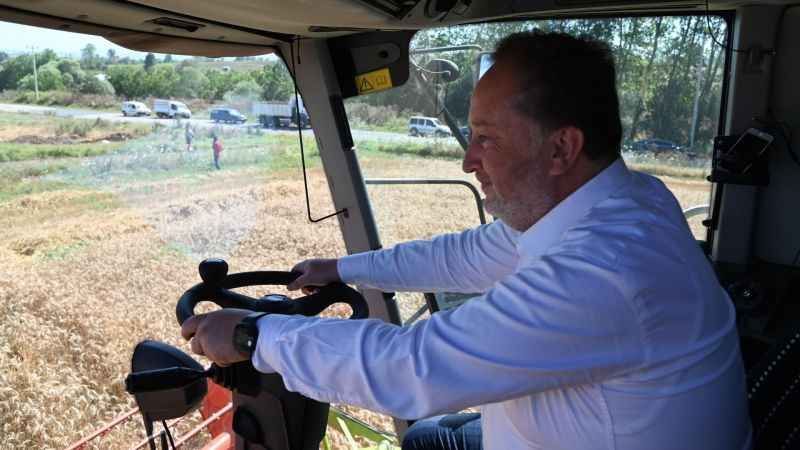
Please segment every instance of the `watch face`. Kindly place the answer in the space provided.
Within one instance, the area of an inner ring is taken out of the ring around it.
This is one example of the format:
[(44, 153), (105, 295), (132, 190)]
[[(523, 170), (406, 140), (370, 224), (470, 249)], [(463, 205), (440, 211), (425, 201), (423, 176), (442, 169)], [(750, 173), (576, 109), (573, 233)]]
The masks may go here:
[(241, 352), (248, 355), (252, 354), (255, 344), (255, 339), (252, 327), (245, 324), (238, 324), (234, 330), (233, 342), (236, 349)]

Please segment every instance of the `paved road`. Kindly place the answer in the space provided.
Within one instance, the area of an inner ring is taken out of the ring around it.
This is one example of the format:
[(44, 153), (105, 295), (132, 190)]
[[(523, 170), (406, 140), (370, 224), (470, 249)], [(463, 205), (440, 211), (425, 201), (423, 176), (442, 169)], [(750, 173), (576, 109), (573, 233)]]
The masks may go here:
[[(161, 119), (154, 117), (126, 117), (119, 113), (71, 108), (16, 104), (6, 104), (0, 103), (0, 112), (5, 112), (50, 115), (58, 117), (65, 117), (92, 120), (100, 119), (115, 122), (143, 123), (147, 124), (158, 123), (169, 123), (169, 119)], [(362, 140), (376, 141), (390, 143), (406, 143), (410, 144), (421, 143), (432, 143), (441, 138), (423, 138), (411, 137), (405, 134), (389, 132), (362, 130), (350, 130), (356, 144)], [(218, 126), (237, 128), (253, 127), (258, 125), (253, 123), (237, 124), (215, 124), (210, 119), (200, 118), (193, 118), (188, 120), (194, 127), (202, 129)], [(287, 133), (296, 134), (296, 130), (270, 130), (264, 130), (271, 133)], [(304, 134), (313, 135), (313, 130), (303, 130)], [(456, 139), (447, 137), (449, 143), (456, 144)]]

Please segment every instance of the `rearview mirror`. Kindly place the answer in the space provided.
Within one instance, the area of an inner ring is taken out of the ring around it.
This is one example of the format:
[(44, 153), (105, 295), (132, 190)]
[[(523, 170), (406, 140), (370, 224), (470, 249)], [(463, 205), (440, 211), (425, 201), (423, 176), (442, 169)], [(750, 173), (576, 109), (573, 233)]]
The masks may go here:
[(431, 75), (431, 80), (436, 84), (449, 83), (457, 80), (460, 76), (460, 68), (453, 62), (446, 59), (433, 59), (427, 63), (425, 68)]

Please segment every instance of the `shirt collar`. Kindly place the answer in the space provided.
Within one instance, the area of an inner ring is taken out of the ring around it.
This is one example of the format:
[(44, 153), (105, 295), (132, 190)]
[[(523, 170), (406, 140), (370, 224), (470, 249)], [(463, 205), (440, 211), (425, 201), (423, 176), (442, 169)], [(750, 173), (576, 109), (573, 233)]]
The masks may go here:
[(558, 204), (527, 230), (521, 234), (517, 242), (517, 252), (525, 259), (538, 257), (549, 248), (560, 240), (563, 233), (577, 223), (594, 205), (607, 198), (625, 182), (629, 179), (631, 175), (622, 158), (619, 158), (579, 188)]

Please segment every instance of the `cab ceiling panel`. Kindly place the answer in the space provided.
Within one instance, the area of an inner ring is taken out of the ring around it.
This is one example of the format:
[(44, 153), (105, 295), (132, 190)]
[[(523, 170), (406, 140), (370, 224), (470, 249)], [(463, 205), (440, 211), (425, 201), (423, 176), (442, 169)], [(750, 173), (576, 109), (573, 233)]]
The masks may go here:
[[(584, 14), (687, 10), (704, 7), (706, 0), (366, 0), (0, 0), (0, 19), (37, 26), (100, 35), (118, 44), (135, 50), (209, 56), (230, 56), (264, 54), (282, 42), (290, 42), (295, 36), (316, 37), (333, 37), (373, 30), (413, 30), (447, 25), (509, 18)], [(712, 9), (722, 2), (712, 1)]]
[(252, 55), (269, 53), (272, 46), (291, 39), (290, 35), (221, 24), (216, 22), (200, 20), (186, 15), (171, 13), (125, 2), (109, 0), (0, 0), (0, 20), (82, 33), (98, 35), (118, 44), (135, 50), (168, 53), (213, 56)]
[(357, 0), (226, 0), (224, 9), (219, 7), (219, 0), (127, 0), (130, 2), (201, 18), (289, 34), (311, 37), (328, 36), (331, 31), (353, 32), (379, 30), (413, 30), (446, 25), (530, 15), (580, 14), (584, 13), (662, 11), (695, 9), (705, 5), (705, 0)]
[[(319, 36), (319, 30), (323, 30), (322, 35), (327, 35), (324, 30), (342, 29), (348, 32), (364, 30), (387, 29), (394, 29), (402, 26), (397, 18), (370, 6), (368, 2), (349, 0), (224, 0), (224, 8), (220, 8), (220, 0), (132, 0), (128, 2), (168, 11), (179, 12), (190, 16), (232, 24), (237, 24), (248, 28), (267, 30), (291, 35), (310, 36)], [(421, 0), (404, 0), (411, 7)], [(388, 0), (383, 0), (379, 3), (392, 3)]]

